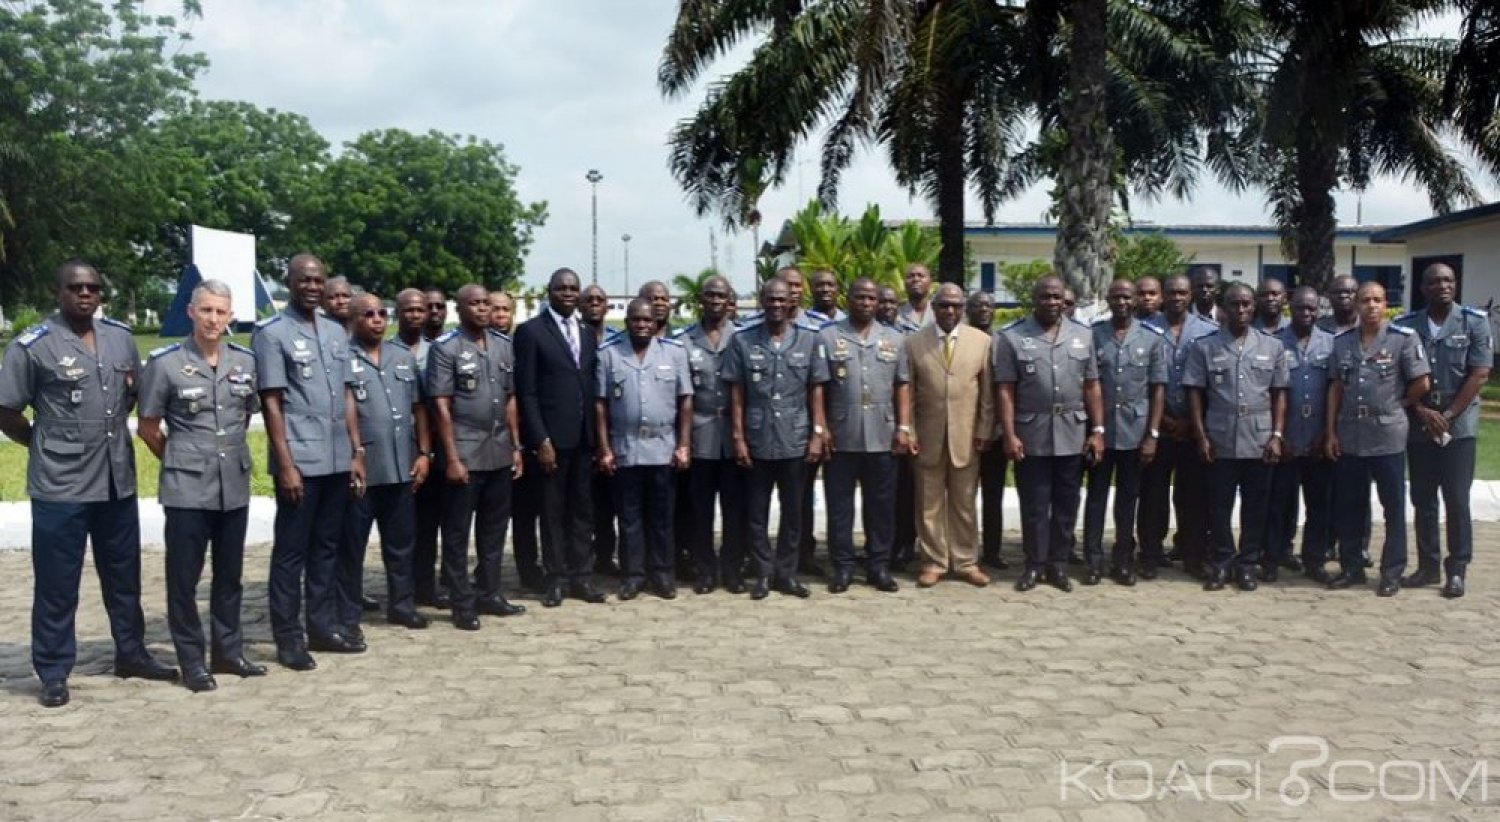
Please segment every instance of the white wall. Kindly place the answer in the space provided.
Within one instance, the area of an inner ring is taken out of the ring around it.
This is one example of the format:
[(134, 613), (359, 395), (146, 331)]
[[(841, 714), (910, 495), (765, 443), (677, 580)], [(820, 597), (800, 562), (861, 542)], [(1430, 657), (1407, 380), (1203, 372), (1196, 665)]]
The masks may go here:
[[(1409, 267), (1412, 258), (1438, 255), (1461, 254), (1463, 258), (1462, 303), (1482, 308), (1491, 300), (1500, 301), (1500, 218), (1478, 221), (1448, 229), (1442, 229), (1411, 236), (1404, 246), (1390, 246), (1400, 252)], [(1420, 276), (1420, 272), (1413, 272), (1413, 278)]]

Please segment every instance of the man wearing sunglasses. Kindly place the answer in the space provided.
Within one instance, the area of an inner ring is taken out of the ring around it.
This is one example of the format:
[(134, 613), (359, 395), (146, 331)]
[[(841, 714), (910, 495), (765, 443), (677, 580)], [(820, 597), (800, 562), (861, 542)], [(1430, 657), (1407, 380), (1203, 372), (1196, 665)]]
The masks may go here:
[[(90, 541), (115, 644), (115, 676), (173, 681), (178, 671), (151, 658), (144, 644), (144, 618), (140, 603), (140, 549), (134, 456), (126, 421), (136, 399), (137, 353), (127, 325), (94, 316), (102, 300), (101, 276), (85, 262), (69, 261), (56, 274), (58, 313), (22, 334), (6, 349), (0, 375), (0, 431), (29, 449), (27, 487), (31, 505), (34, 588), (31, 643), (33, 667), (43, 685), (38, 701), (45, 707), (60, 707), (69, 701), (67, 679), (76, 660), (75, 617), (86, 543)], [(21, 413), (30, 406), (33, 422)]]

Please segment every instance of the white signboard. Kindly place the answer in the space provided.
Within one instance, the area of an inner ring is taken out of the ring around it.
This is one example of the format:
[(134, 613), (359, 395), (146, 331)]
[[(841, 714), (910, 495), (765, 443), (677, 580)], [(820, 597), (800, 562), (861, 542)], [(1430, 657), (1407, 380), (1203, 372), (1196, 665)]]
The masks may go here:
[(191, 244), (192, 262), (203, 279), (217, 279), (228, 285), (232, 293), (235, 318), (240, 321), (253, 321), (256, 317), (255, 294), (256, 264), (254, 235), (216, 230), (193, 225), (191, 229)]

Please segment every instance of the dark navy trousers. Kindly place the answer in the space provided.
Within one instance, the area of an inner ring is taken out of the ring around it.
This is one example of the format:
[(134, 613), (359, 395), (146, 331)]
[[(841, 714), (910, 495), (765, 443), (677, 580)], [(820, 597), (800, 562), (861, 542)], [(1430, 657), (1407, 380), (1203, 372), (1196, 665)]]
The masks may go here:
[[(1220, 457), (1207, 466), (1209, 503), (1209, 563), (1215, 570), (1224, 571), (1248, 567), (1259, 567), (1266, 535), (1272, 467), (1259, 458), (1229, 459)], [(1238, 547), (1232, 530), (1233, 508), (1237, 497), (1240, 502)]]
[(829, 524), (828, 541), (830, 556), (835, 570), (851, 573), (856, 563), (853, 534), (855, 489), (857, 484), (862, 490), (862, 515), (865, 537), (866, 571), (871, 575), (888, 572), (895, 530), (896, 459), (892, 452), (835, 452), (824, 470), (826, 501)]
[[(692, 547), (696, 576), (717, 578), (721, 575), (726, 582), (742, 579), (747, 547), (746, 496), (749, 472), (730, 459), (695, 459), (690, 463), (685, 482), (691, 514), (688, 518), (691, 528), (689, 543)], [(722, 513), (722, 549), (715, 551), (715, 502)]]
[(1444, 564), (1447, 574), (1463, 576), (1471, 560), (1473, 548), (1473, 531), (1470, 501), (1476, 462), (1476, 439), (1471, 437), (1451, 441), (1441, 448), (1434, 443), (1410, 443), (1407, 453), (1410, 470), (1411, 496), (1414, 508), (1416, 543), (1420, 569), (1437, 570), (1442, 561), (1442, 548), (1439, 538), (1439, 492), (1446, 517), (1446, 536), (1449, 557)]
[(1380, 566), (1381, 576), (1385, 578), (1401, 576), (1406, 566), (1408, 548), (1405, 513), (1405, 453), (1381, 456), (1362, 457), (1346, 454), (1341, 458), (1335, 495), (1340, 541), (1340, 561), (1344, 571), (1359, 572), (1363, 570), (1362, 539), (1367, 537), (1366, 517), (1361, 509), (1368, 511), (1369, 487), (1373, 480), (1384, 513), (1385, 537)]
[(210, 620), (213, 658), (223, 660), (238, 659), (244, 655), (241, 625), (243, 553), (249, 506), (226, 511), (165, 507), (166, 579), (168, 623), (179, 665), (184, 669), (205, 667), (206, 644), (196, 596), (207, 554), (211, 549)]
[(349, 500), (349, 472), (303, 478), (303, 496), (300, 503), (292, 505), (278, 492), (269, 580), (269, 608), (273, 635), (279, 649), (300, 646), (305, 640), (301, 614), (305, 577), (306, 615), (306, 634), (324, 637), (340, 631), (337, 603), (337, 562), (346, 523), (345, 519)]
[[(803, 525), (801, 504), (807, 464), (802, 457), (779, 460), (754, 460), (748, 483), (748, 515), (750, 550), (757, 577), (784, 581), (794, 577), (797, 569), (800, 538)], [(769, 534), (769, 516), (772, 491), (777, 494), (781, 518), (773, 554)]]
[[(451, 598), (454, 613), (473, 613), (476, 609), (476, 597), (491, 598), (501, 595), (501, 566), (507, 530), (511, 514), (512, 468), (507, 467), (490, 471), (470, 471), (468, 484), (447, 484), (445, 492), (445, 503), (442, 527), (442, 578)], [(468, 566), (470, 525), (474, 531), (476, 563), (472, 585)]]
[(1316, 456), (1299, 456), (1277, 464), (1272, 471), (1270, 510), (1264, 553), (1260, 563), (1267, 568), (1274, 568), (1291, 555), (1299, 520), (1299, 491), (1306, 514), (1302, 530), (1300, 556), (1304, 565), (1320, 569), (1328, 559), (1330, 544), (1330, 509), (1332, 502), (1333, 463)]
[(1110, 565), (1112, 569), (1128, 569), (1133, 565), (1136, 546), (1136, 518), (1141, 486), (1140, 450), (1120, 450), (1106, 449), (1099, 463), (1087, 469), (1087, 496), (1084, 520), (1084, 558), (1091, 568), (1103, 571), (1103, 535), (1106, 511), (1112, 478), (1114, 483), (1113, 519), (1115, 527), (1115, 537), (1111, 552)]
[(381, 542), (381, 553), (387, 580), (387, 614), (409, 615), (415, 613), (415, 586), (414, 557), (416, 540), (417, 498), (410, 483), (394, 483), (367, 487), (363, 496), (352, 504), (353, 511), (346, 550), (341, 553), (339, 571), (339, 606), (342, 623), (346, 628), (358, 625), (363, 613), (363, 568), (368, 541), (373, 528), (378, 525)]
[(1022, 539), (1027, 569), (1038, 571), (1050, 570), (1057, 574), (1065, 573), (1069, 553), (1072, 547), (1081, 493), (1083, 458), (1077, 454), (1062, 456), (1027, 456), (1015, 465), (1015, 475), (1022, 520)]
[(674, 472), (669, 466), (636, 466), (619, 468), (612, 478), (613, 509), (619, 519), (619, 544), (623, 579), (638, 582), (649, 576), (654, 583), (671, 584), (675, 574), (675, 554), (673, 532), (675, 499), (676, 495)]

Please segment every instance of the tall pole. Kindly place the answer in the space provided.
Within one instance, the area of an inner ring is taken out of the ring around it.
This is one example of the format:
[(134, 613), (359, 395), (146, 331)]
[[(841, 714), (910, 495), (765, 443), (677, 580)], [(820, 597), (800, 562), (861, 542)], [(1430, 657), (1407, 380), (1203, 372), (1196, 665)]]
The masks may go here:
[(626, 233), (621, 236), (623, 245), (624, 275), (624, 290), (626, 295), (630, 294), (629, 244), (632, 238), (630, 234)]
[(596, 169), (590, 169), (586, 175), (586, 179), (591, 185), (592, 258), (592, 284), (598, 284), (598, 227), (597, 194), (598, 183), (603, 179), (603, 175)]

